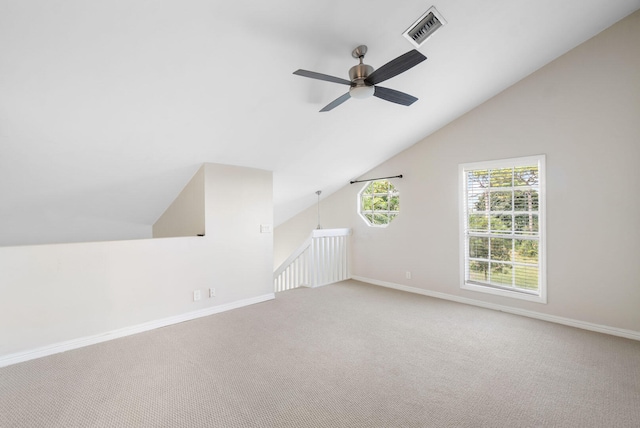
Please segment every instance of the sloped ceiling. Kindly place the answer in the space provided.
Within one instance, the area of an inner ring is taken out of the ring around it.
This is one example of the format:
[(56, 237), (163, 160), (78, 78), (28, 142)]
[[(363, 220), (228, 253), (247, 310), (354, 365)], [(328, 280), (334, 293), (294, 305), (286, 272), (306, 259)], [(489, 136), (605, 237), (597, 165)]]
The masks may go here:
[[(0, 0), (0, 245), (138, 238), (148, 236), (151, 226), (204, 161), (274, 170), (275, 221), (277, 225), (316, 202), (315, 190), (322, 190), (325, 197), (376, 165), (413, 144), (639, 8), (640, 0), (491, 0), (386, 1), (370, 0), (301, 2), (293, 0), (251, 1), (170, 1)], [(348, 69), (356, 63), (350, 52), (361, 43), (370, 47), (365, 62), (376, 68), (413, 48), (400, 34), (433, 4), (448, 22), (420, 49), (428, 60), (383, 85), (417, 96), (420, 100), (408, 108), (376, 99), (350, 100), (328, 114), (317, 111), (346, 91), (344, 86), (295, 76), (292, 71), (301, 68), (347, 78)]]

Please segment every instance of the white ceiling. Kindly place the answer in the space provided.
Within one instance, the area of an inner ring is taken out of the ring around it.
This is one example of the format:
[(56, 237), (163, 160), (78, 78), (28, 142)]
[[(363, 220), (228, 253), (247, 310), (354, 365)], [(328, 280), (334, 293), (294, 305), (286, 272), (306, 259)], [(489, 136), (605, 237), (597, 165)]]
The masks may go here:
[[(88, 229), (114, 230), (131, 231), (153, 224), (204, 161), (274, 170), (275, 223), (279, 224), (315, 202), (317, 189), (325, 196), (448, 123), (640, 7), (640, 0), (408, 0), (394, 3), (380, 0), (331, 0), (304, 2), (297, 0), (247, 1), (176, 0), (172, 1), (0, 0), (0, 236), (0, 244), (47, 242), (65, 238), (51, 233), (87, 226), (87, 240), (94, 239)], [(350, 52), (361, 43), (370, 47), (365, 62), (376, 68), (413, 48), (400, 34), (433, 4), (448, 22), (420, 49), (429, 59), (383, 85), (417, 96), (420, 100), (408, 108), (376, 99), (350, 100), (327, 114), (317, 111), (347, 90), (345, 86), (292, 75), (298, 67), (345, 78), (350, 67), (356, 64)]]

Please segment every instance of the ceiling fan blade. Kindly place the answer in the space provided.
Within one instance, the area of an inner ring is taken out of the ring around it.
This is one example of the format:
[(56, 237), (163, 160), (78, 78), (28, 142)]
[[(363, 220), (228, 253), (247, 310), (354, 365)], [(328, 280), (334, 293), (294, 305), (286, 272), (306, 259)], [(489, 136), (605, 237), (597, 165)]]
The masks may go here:
[(300, 69), (292, 73), (301, 76), (306, 77), (337, 83), (351, 86), (351, 81), (344, 79), (324, 74), (305, 70)]
[(330, 103), (322, 109), (321, 108), (320, 112), (324, 112), (329, 111), (338, 106), (346, 101), (351, 98), (350, 94), (351, 93), (347, 92)]
[(368, 85), (375, 85), (391, 78), (406, 71), (427, 59), (423, 54), (414, 49), (402, 55), (382, 66), (373, 72), (365, 81)]
[(375, 86), (374, 96), (382, 99), (388, 101), (407, 106), (412, 104), (419, 99), (408, 94), (395, 90), (383, 87)]

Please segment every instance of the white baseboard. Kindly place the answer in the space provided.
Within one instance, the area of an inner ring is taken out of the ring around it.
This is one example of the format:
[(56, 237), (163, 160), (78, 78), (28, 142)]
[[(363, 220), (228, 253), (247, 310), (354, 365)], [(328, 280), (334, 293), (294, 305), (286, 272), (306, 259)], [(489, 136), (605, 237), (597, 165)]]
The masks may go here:
[(271, 300), (275, 298), (275, 293), (270, 293), (264, 295), (233, 302), (152, 321), (107, 332), (53, 344), (31, 350), (0, 356), (0, 367), (7, 366), (83, 347), (119, 338), (167, 326), (247, 306)]
[(352, 276), (351, 279), (375, 285), (442, 299), (504, 312), (578, 328), (640, 341), (640, 332), (591, 323), (537, 312), (510, 307), (447, 294), (399, 284), (388, 282), (357, 276)]

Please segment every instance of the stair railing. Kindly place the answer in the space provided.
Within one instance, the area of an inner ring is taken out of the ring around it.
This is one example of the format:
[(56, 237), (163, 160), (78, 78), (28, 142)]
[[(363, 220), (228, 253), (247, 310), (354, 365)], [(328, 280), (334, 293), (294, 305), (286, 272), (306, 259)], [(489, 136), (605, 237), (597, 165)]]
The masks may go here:
[(301, 246), (288, 257), (274, 272), (274, 291), (278, 292), (297, 288), (301, 286), (314, 287), (325, 285), (345, 280), (350, 278), (349, 261), (349, 237), (352, 229), (344, 228), (340, 229), (315, 229)]

